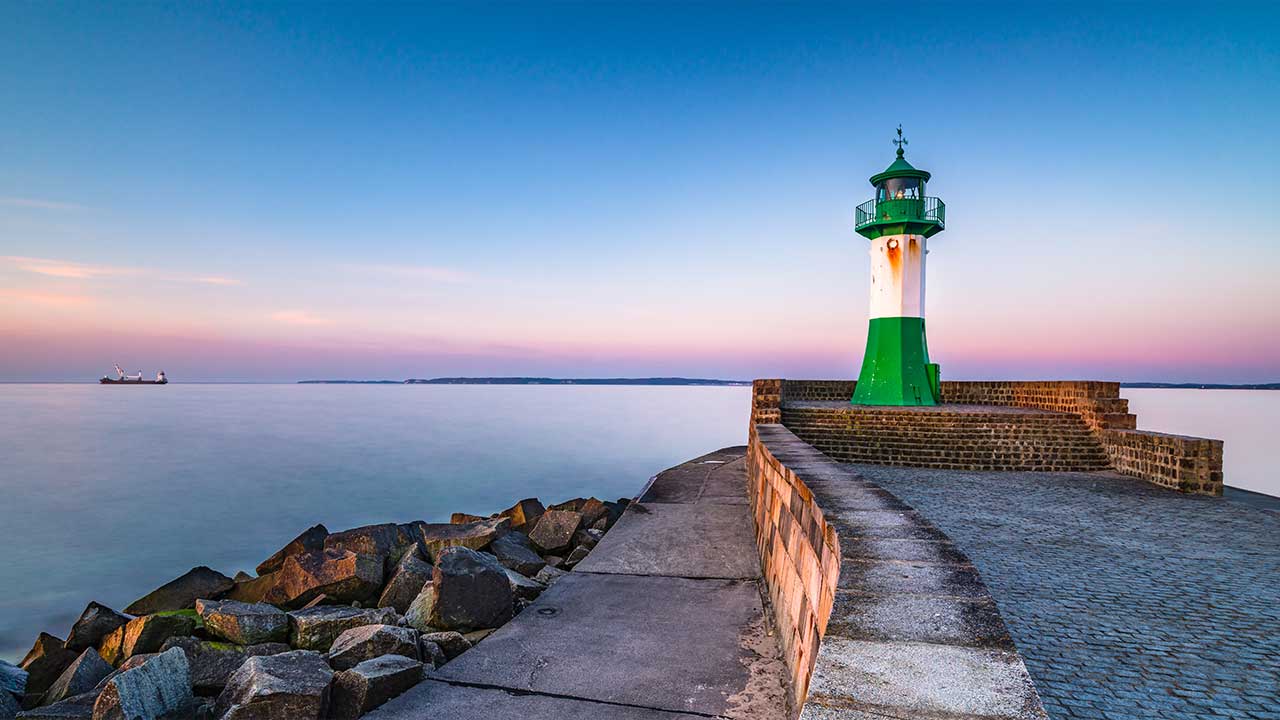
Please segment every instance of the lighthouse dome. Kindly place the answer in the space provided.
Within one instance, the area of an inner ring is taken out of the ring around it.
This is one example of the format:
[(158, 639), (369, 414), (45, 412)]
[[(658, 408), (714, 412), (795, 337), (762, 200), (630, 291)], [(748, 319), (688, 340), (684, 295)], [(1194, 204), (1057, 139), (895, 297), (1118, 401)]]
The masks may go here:
[(914, 167), (905, 159), (903, 150), (899, 147), (896, 159), (883, 171), (871, 177), (870, 181), (873, 186), (877, 186), (885, 180), (899, 178), (909, 178), (927, 181), (931, 178), (931, 173)]

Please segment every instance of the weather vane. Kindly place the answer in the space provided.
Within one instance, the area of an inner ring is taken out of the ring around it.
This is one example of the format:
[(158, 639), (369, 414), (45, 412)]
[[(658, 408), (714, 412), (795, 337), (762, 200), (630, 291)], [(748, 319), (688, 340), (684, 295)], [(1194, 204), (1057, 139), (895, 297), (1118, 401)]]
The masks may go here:
[(904, 147), (909, 143), (903, 136), (903, 132), (901, 124), (897, 128), (897, 139), (890, 141), (897, 146), (897, 155), (901, 158), (904, 154)]

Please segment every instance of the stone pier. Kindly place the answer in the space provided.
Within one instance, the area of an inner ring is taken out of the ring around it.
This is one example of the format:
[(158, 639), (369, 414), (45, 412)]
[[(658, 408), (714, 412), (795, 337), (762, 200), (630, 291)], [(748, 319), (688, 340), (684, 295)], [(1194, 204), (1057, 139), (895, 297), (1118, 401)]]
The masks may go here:
[(384, 720), (521, 718), (525, 720), (673, 720), (711, 717), (747, 720), (783, 720), (793, 716), (788, 675), (765, 605), (748, 503), (743, 448), (730, 448), (700, 457), (657, 475), (591, 554), (512, 621), (405, 694), (366, 717)]

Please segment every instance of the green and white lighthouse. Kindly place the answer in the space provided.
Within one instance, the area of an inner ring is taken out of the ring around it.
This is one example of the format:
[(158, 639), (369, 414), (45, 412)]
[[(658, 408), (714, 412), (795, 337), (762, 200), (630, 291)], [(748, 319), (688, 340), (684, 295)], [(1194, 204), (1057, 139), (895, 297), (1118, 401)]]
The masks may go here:
[(856, 207), (855, 230), (870, 241), (870, 319), (864, 358), (852, 402), (856, 404), (890, 406), (936, 406), (940, 397), (938, 365), (930, 363), (925, 334), (925, 270), (928, 239), (944, 229), (946, 207), (939, 198), (926, 196), (926, 184), (932, 175), (906, 162), (904, 148), (907, 143), (898, 127), (896, 160), (884, 171), (869, 178), (875, 190), (875, 198)]

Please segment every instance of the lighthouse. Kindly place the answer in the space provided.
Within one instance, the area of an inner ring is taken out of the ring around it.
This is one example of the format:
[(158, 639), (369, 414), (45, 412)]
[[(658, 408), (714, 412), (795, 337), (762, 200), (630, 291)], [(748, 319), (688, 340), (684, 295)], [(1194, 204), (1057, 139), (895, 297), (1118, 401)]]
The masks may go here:
[(931, 173), (915, 168), (905, 158), (906, 139), (898, 126), (896, 159), (882, 172), (870, 177), (875, 198), (856, 207), (855, 230), (870, 241), (870, 288), (869, 323), (865, 354), (852, 402), (856, 404), (888, 406), (935, 406), (940, 400), (939, 367), (929, 360), (925, 329), (925, 273), (928, 239), (945, 228), (945, 205), (940, 199), (925, 194)]

